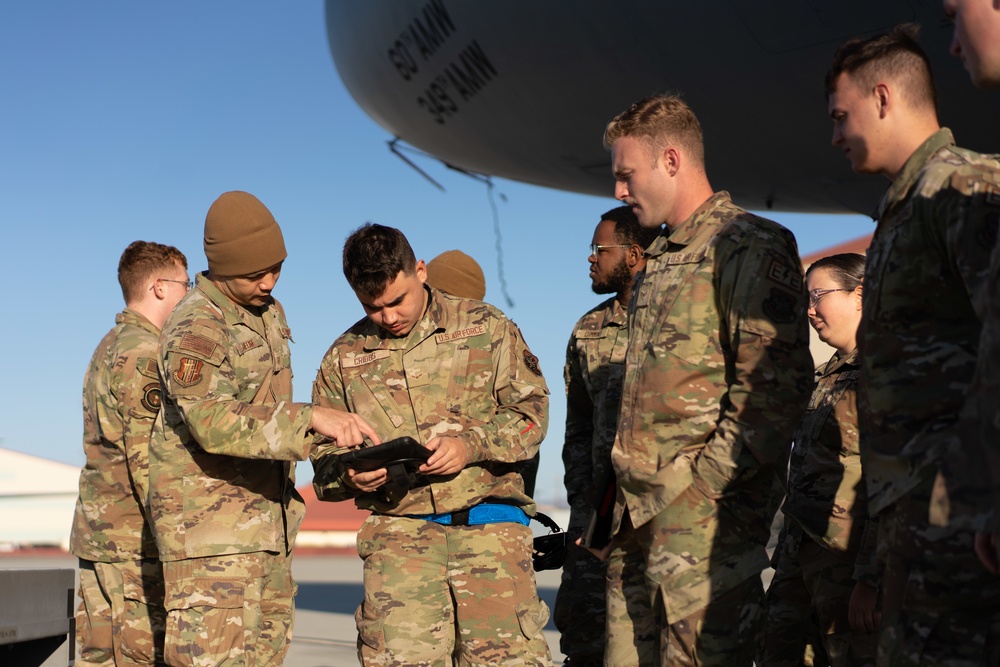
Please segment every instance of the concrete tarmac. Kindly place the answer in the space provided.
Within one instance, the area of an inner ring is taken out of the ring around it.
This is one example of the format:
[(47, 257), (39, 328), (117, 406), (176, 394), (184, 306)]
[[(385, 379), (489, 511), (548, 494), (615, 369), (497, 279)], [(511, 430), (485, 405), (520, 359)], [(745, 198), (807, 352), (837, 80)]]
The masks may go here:
[[(288, 667), (350, 667), (358, 664), (356, 645), (357, 633), (353, 615), (363, 596), (361, 560), (354, 554), (295, 553), (293, 564), (293, 573), (299, 587), (296, 603), (296, 614), (292, 644), (284, 664)], [(61, 568), (76, 569), (77, 562), (74, 557), (58, 552), (25, 554), (7, 554), (0, 556), (0, 569), (36, 569)], [(562, 571), (555, 570), (537, 573), (539, 593), (551, 611)], [(550, 618), (544, 631), (549, 643), (555, 665), (562, 664), (563, 657), (558, 648), (558, 634)]]

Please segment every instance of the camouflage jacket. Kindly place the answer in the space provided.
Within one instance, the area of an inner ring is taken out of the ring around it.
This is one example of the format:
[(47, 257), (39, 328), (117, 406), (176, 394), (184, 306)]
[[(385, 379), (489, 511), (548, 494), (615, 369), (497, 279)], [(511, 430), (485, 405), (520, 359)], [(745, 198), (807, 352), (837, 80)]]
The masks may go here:
[(589, 311), (576, 323), (567, 347), (564, 375), (567, 403), (565, 438), (562, 453), (565, 470), (564, 481), (571, 510), (568, 532), (575, 538), (586, 528), (595, 502), (594, 493), (610, 463), (610, 453), (614, 440), (624, 374), (624, 363), (628, 340), (625, 310), (613, 296)]
[[(992, 255), (986, 293), (994, 295), (987, 303), (975, 373), (967, 402), (961, 418), (960, 436), (944, 458), (941, 483), (936, 484), (931, 513), (934, 523), (951, 524), (1000, 534), (1000, 301), (996, 297), (1000, 291), (1000, 245), (996, 245)], [(1000, 217), (1000, 182), (984, 183), (984, 191), (992, 193), (996, 211), (995, 215)]]
[(779, 474), (784, 477), (791, 438), (809, 398), (813, 366), (807, 345), (806, 294), (794, 235), (782, 227), (736, 207), (724, 191), (713, 195), (680, 226), (650, 244), (645, 271), (633, 288), (629, 309), (630, 336), (618, 429), (612, 455), (620, 495), (613, 527), (617, 531), (626, 505), (632, 525), (639, 526), (665, 511), (657, 520), (689, 525), (684, 505), (671, 503), (689, 487), (727, 506), (727, 519), (740, 530), (701, 533), (700, 551), (686, 553), (664, 584), (670, 607), (679, 615), (691, 613), (706, 602), (700, 594), (685, 600), (683, 591), (700, 590), (711, 575), (713, 592), (722, 593), (768, 566), (765, 546), (781, 496)]
[(876, 514), (937, 473), (947, 449), (958, 446), (958, 414), (963, 409), (974, 371), (985, 304), (992, 297), (985, 288), (989, 257), (997, 232), (997, 200), (984, 187), (985, 182), (997, 183), (998, 163), (993, 159), (954, 146), (950, 130), (942, 129), (930, 137), (911, 156), (882, 199), (877, 212), (877, 225), (868, 254), (859, 345), (861, 372), (859, 387), (861, 446), (871, 512)]
[(180, 302), (163, 327), (158, 356), (159, 371), (164, 385), (163, 408), (155, 424), (150, 449), (150, 509), (161, 560), (264, 551), (290, 552), (304, 513), (304, 503), (294, 487), (294, 461), (305, 460), (316, 438), (310, 428), (312, 405), (292, 402), (292, 377), (288, 342), (292, 337), (279, 304), (274, 300), (258, 319), (229, 300), (205, 275), (198, 275), (196, 287)]
[(453, 476), (428, 478), (399, 497), (390, 495), (384, 488), (366, 494), (344, 484), (342, 469), (331, 456), (340, 452), (332, 446), (318, 447), (313, 459), (316, 470), (314, 486), (319, 499), (337, 501), (354, 497), (357, 507), (388, 515), (443, 513), (465, 509), (489, 498), (522, 507), (533, 515), (534, 503), (525, 493), (516, 463), (533, 457), (547, 429), (548, 392), (535, 355), (531, 354), (517, 326), (494, 307), (482, 302), (454, 297), (428, 287), (430, 296), (426, 311), (406, 337), (392, 337), (365, 317), (335, 341), (324, 357), (313, 388), (314, 403), (360, 414), (385, 441), (407, 435), (424, 444), (436, 436), (455, 436), (465, 441), (468, 457), (466, 468)]
[(81, 558), (101, 563), (157, 557), (157, 552), (144, 507), (148, 485), (148, 452), (151, 430), (160, 405), (160, 384), (156, 367), (156, 354), (159, 331), (149, 320), (133, 310), (127, 308), (116, 316), (116, 325), (103, 339), (95, 351), (84, 381), (83, 398), (85, 463), (80, 476), (80, 495), (77, 502), (70, 542), (71, 553)]
[(785, 516), (797, 522), (814, 541), (830, 549), (854, 554), (855, 578), (874, 585), (878, 582), (875, 554), (877, 529), (874, 520), (869, 520), (860, 458), (856, 390), (859, 372), (856, 350), (844, 357), (838, 354), (816, 369), (817, 381), (807, 410), (796, 432), (790, 460), (787, 493), (783, 508)]

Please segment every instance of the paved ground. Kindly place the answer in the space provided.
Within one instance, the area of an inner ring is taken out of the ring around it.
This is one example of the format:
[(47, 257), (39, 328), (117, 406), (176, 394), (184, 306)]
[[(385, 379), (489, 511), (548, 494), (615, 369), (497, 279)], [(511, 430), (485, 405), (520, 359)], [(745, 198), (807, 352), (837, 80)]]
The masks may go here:
[[(293, 569), (299, 586), (294, 637), (285, 665), (289, 667), (350, 667), (358, 664), (356, 654), (356, 631), (353, 614), (362, 597), (362, 578), (361, 563), (356, 555), (296, 554)], [(34, 569), (49, 568), (75, 568), (76, 560), (68, 555), (54, 554), (10, 555), (0, 556), (0, 568)], [(538, 574), (539, 592), (551, 609), (559, 581), (560, 571), (549, 571)], [(550, 621), (545, 630), (556, 664), (561, 664), (562, 656), (558, 651), (558, 634)]]

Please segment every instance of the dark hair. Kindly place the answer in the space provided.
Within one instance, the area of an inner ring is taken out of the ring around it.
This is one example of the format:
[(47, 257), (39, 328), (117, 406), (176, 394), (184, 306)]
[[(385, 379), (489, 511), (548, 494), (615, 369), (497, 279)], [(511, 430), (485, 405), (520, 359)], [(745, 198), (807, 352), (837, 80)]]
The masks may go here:
[(812, 263), (806, 271), (806, 277), (816, 269), (826, 269), (831, 272), (833, 278), (840, 288), (853, 290), (863, 283), (866, 259), (864, 255), (853, 253), (844, 253), (824, 257)]
[(175, 247), (152, 242), (134, 241), (122, 253), (118, 267), (118, 279), (126, 305), (141, 300), (146, 289), (146, 282), (156, 273), (172, 268), (176, 264), (187, 270), (187, 258)]
[(343, 268), (346, 279), (354, 291), (360, 294), (373, 297), (380, 297), (391, 282), (396, 279), (400, 272), (410, 274), (415, 270), (416, 262), (414, 253), (406, 237), (397, 229), (368, 222), (353, 232), (345, 242), (343, 253)]
[(887, 33), (867, 38), (854, 38), (840, 46), (835, 53), (825, 81), (827, 97), (836, 91), (836, 80), (842, 74), (847, 74), (867, 93), (882, 79), (889, 78), (900, 84), (899, 93), (914, 107), (927, 106), (937, 114), (936, 91), (928, 57), (917, 41), (920, 26), (915, 23), (904, 23), (895, 27)]
[(621, 206), (606, 212), (601, 216), (601, 220), (609, 220), (615, 223), (615, 239), (622, 244), (636, 244), (645, 250), (661, 233), (660, 227), (646, 228), (640, 224), (635, 214), (629, 206)]

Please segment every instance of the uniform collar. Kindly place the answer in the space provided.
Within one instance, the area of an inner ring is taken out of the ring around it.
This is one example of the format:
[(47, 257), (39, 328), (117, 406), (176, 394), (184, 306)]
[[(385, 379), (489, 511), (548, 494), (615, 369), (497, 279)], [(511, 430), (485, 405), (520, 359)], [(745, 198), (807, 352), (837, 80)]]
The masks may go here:
[(820, 377), (825, 377), (847, 366), (857, 366), (858, 362), (858, 350), (856, 348), (848, 354), (841, 356), (838, 351), (816, 374)]
[(891, 206), (907, 197), (925, 166), (936, 153), (943, 148), (956, 145), (952, 133), (949, 128), (941, 128), (924, 141), (912, 155), (906, 161), (900, 173), (887, 190), (880, 203), (875, 216), (875, 220), (880, 220)]
[(706, 200), (683, 222), (676, 228), (657, 238), (649, 247), (646, 252), (647, 256), (654, 257), (667, 252), (669, 246), (686, 246), (708, 231), (707, 227), (718, 226), (722, 221), (712, 217), (712, 213), (720, 206), (731, 204), (732, 200), (728, 192), (719, 190)]
[(616, 297), (611, 297), (609, 307), (605, 310), (604, 317), (602, 324), (602, 328), (610, 326), (625, 326), (627, 322), (627, 310), (618, 301)]
[[(209, 279), (207, 271), (196, 275), (194, 292), (200, 293), (220, 309), (227, 325), (233, 326), (237, 325), (250, 326), (243, 317), (242, 313), (243, 309), (232, 301)], [(274, 301), (272, 297), (269, 303), (262, 311), (262, 318), (266, 319), (266, 315)]]
[(158, 335), (160, 331), (148, 318), (127, 306), (121, 313), (117, 314), (115, 320), (117, 324), (133, 325), (150, 332)]

